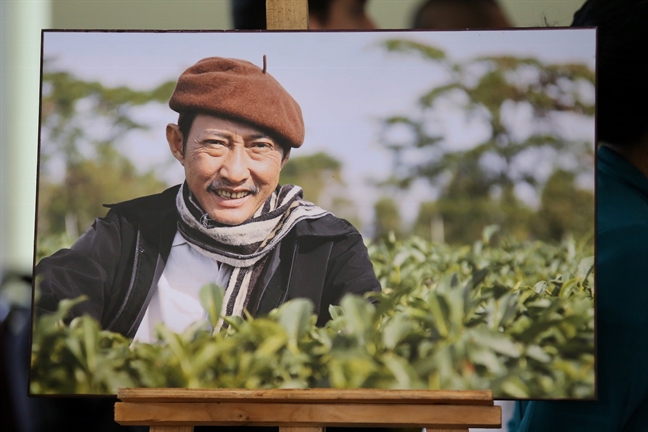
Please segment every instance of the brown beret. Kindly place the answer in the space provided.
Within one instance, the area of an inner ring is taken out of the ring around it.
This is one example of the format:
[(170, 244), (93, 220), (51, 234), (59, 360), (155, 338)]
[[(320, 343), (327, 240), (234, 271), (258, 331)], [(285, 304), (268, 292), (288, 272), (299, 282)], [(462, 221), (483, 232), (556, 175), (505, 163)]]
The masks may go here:
[(292, 147), (300, 147), (304, 139), (304, 124), (300, 106), (274, 78), (264, 70), (247, 61), (235, 59), (211, 57), (203, 59), (185, 71), (179, 78), (169, 104), (170, 108), (179, 113), (190, 111), (203, 112), (242, 121), (256, 126), (272, 135), (284, 140)]

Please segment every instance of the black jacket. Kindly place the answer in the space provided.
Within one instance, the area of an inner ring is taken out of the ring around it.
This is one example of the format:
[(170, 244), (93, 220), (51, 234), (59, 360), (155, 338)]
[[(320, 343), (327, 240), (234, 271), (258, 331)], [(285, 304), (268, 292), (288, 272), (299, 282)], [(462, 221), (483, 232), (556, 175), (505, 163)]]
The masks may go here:
[[(36, 314), (56, 310), (59, 300), (86, 295), (88, 300), (76, 306), (72, 315), (89, 314), (101, 322), (102, 328), (131, 337), (135, 335), (165, 266), (177, 228), (178, 215), (175, 204), (178, 185), (161, 193), (113, 205), (105, 218), (97, 219), (91, 228), (69, 249), (64, 249), (41, 261), (36, 268), (36, 275), (40, 277), (40, 298), (36, 306)], [(331, 215), (327, 215), (319, 219), (300, 221), (272, 252), (252, 294), (248, 307), (251, 315), (262, 315), (291, 299), (301, 297), (313, 301), (320, 326), (330, 319), (328, 306), (339, 302), (344, 294), (351, 293), (359, 294), (381, 290), (361, 236), (352, 225)]]

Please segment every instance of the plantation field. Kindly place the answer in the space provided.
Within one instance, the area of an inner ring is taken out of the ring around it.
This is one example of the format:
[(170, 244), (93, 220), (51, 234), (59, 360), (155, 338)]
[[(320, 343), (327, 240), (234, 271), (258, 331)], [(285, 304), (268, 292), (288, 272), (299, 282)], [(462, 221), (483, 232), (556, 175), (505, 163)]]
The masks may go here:
[(120, 335), (100, 330), (98, 323), (88, 317), (77, 318), (66, 324), (63, 319), (75, 301), (62, 301), (58, 312), (35, 320), (32, 353), (31, 393), (113, 394), (121, 387), (256, 388), (312, 388), (316, 387), (410, 389), (492, 389), (495, 398), (594, 398), (594, 252), (592, 242), (568, 240), (556, 245), (539, 242), (520, 242), (504, 237), (491, 241), (495, 228), (486, 228), (483, 239), (465, 247), (437, 244), (415, 237), (400, 242), (392, 237), (369, 246), (370, 257), (384, 290), (364, 298), (349, 296), (331, 309), (333, 319), (323, 328), (316, 327), (311, 303), (305, 300), (290, 301), (264, 318), (223, 318), (227, 325), (216, 333), (223, 293), (218, 286), (206, 286), (200, 294), (210, 322), (198, 322), (181, 334), (172, 333), (163, 326), (158, 327), (159, 342), (154, 344), (134, 343)]

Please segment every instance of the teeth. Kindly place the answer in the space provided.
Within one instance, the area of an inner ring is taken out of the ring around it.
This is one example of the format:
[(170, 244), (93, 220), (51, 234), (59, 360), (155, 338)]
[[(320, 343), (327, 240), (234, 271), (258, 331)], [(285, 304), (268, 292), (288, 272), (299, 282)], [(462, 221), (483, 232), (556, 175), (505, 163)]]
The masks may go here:
[(249, 193), (248, 191), (244, 191), (236, 193), (234, 193), (224, 190), (217, 190), (216, 193), (223, 198), (234, 199), (242, 198), (248, 195)]

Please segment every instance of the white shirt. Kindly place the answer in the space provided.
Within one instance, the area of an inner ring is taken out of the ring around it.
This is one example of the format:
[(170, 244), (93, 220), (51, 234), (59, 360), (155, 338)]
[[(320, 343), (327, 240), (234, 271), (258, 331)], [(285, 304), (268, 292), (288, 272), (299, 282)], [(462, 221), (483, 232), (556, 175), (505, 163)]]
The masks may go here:
[(166, 265), (158, 283), (157, 289), (153, 295), (134, 338), (135, 341), (151, 343), (156, 341), (155, 332), (155, 325), (162, 322), (173, 332), (180, 333), (193, 323), (206, 318), (206, 313), (199, 301), (199, 291), (206, 284), (215, 283), (225, 288), (228, 283), (231, 272), (231, 267), (222, 265), (217, 261), (203, 255), (190, 246), (180, 233), (176, 232)]

